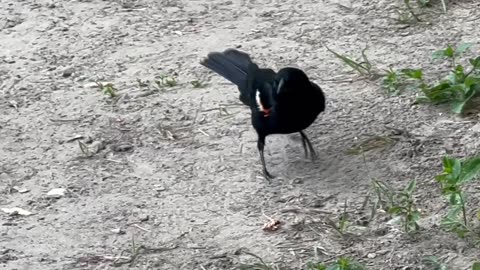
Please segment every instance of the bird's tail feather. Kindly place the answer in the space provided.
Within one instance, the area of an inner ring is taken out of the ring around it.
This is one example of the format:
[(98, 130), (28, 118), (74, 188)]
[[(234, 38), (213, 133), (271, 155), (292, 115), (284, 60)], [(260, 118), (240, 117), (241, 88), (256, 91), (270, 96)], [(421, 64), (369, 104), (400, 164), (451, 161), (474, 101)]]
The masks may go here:
[(257, 65), (252, 62), (248, 54), (238, 51), (234, 49), (228, 49), (223, 52), (215, 52), (209, 53), (207, 57), (199, 63), (210, 69), (236, 85), (241, 89), (247, 87), (249, 77), (249, 73), (254, 69), (258, 68)]

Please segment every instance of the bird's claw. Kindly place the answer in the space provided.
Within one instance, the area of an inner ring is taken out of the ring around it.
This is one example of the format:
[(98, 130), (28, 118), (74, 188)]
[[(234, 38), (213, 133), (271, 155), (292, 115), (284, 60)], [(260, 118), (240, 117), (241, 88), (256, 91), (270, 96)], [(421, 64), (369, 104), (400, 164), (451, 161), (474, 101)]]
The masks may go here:
[(275, 177), (268, 172), (269, 171), (264, 170), (263, 173), (264, 178), (269, 182), (271, 182), (271, 180), (275, 178)]

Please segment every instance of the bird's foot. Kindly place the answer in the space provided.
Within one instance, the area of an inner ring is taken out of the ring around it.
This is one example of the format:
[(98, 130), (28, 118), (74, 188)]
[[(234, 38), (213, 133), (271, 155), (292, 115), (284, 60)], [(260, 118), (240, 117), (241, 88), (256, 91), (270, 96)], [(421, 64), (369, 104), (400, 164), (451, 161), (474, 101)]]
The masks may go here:
[(269, 182), (271, 182), (271, 180), (275, 178), (274, 176), (270, 174), (267, 170), (264, 170), (263, 173), (264, 178)]

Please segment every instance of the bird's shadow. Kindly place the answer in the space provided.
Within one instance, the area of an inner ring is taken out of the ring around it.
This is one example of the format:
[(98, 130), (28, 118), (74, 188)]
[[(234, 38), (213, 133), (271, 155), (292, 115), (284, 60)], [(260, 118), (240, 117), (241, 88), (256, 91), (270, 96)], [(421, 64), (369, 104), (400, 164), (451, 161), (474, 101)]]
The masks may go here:
[(302, 183), (306, 184), (313, 188), (314, 186), (319, 185), (323, 188), (331, 184), (338, 187), (344, 186), (348, 187), (354, 184), (358, 184), (360, 179), (364, 173), (363, 163), (360, 157), (353, 157), (345, 153), (346, 149), (342, 145), (334, 144), (327, 140), (320, 139), (315, 140), (314, 147), (316, 154), (316, 159), (312, 160), (310, 156), (306, 157), (299, 134), (290, 134), (286, 136), (273, 136), (268, 143), (269, 146), (267, 151), (268, 165), (269, 171), (276, 177), (270, 180), (270, 184), (275, 185), (296, 183), (300, 178)]

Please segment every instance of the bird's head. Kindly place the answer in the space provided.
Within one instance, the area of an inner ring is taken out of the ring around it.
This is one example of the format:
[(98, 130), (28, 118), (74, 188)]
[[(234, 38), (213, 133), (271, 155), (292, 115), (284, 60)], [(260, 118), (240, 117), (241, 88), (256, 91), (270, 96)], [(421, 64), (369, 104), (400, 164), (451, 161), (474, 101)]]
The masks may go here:
[(286, 67), (279, 70), (276, 76), (274, 84), (274, 88), (277, 95), (285, 92), (289, 89), (301, 88), (305, 85), (306, 86), (311, 85), (308, 76), (301, 70), (297, 68), (290, 67)]

